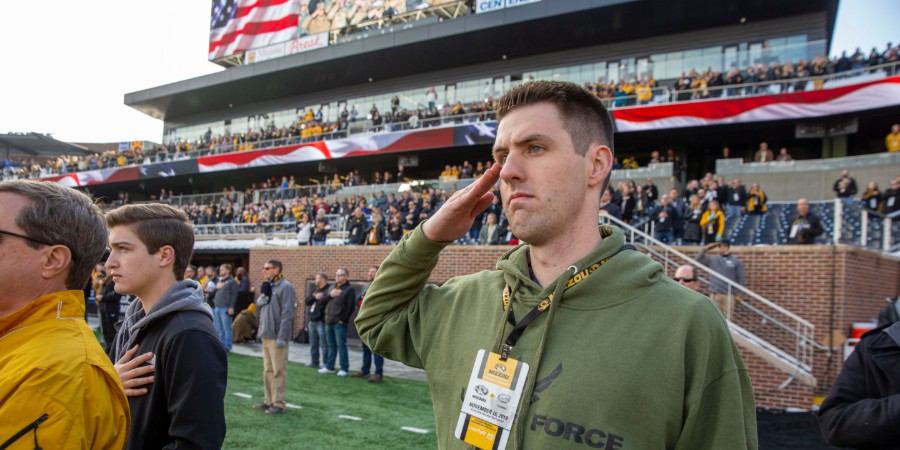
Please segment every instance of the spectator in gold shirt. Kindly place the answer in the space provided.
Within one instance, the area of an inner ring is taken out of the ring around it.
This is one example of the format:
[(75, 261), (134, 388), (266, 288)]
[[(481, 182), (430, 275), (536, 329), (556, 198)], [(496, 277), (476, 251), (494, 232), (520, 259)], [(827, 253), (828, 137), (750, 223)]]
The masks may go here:
[(888, 152), (896, 152), (900, 151), (900, 124), (894, 124), (891, 129), (891, 133), (888, 134), (885, 139), (885, 144)]

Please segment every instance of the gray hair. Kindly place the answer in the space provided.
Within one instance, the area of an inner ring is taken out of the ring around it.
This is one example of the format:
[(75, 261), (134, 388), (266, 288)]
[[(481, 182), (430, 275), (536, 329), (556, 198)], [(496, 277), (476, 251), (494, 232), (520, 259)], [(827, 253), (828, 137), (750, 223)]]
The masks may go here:
[[(72, 255), (71, 267), (66, 279), (66, 288), (71, 289), (83, 289), (95, 265), (101, 261), (108, 245), (108, 233), (102, 212), (89, 195), (76, 190), (51, 182), (41, 182), (25, 180), (0, 181), (0, 191), (21, 196), (31, 201), (30, 205), (22, 209), (15, 219), (16, 225), (23, 229), (28, 236), (41, 241), (67, 247)], [(39, 248), (42, 244), (30, 241), (26, 242), (34, 248)]]

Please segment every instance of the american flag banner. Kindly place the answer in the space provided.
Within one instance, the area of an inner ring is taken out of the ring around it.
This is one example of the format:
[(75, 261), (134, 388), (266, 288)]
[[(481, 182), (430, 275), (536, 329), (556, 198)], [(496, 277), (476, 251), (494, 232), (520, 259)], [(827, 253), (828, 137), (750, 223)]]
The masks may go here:
[(296, 36), (299, 19), (299, 0), (213, 0), (212, 4), (210, 30), (209, 59), (213, 60), (248, 50), (290, 40)]

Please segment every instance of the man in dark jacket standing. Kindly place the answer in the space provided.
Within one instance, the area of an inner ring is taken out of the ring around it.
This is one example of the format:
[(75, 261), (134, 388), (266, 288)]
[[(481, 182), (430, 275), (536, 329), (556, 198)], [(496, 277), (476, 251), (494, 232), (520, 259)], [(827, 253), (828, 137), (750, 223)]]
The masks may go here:
[(136, 296), (139, 301), (132, 302), (125, 315), (126, 319), (117, 334), (113, 352), (117, 371), (130, 403), (132, 423), (126, 448), (191, 448), (220, 449), (225, 437), (224, 397), (227, 379), (227, 361), (225, 349), (214, 330), (211, 310), (205, 302), (202, 289), (196, 281), (182, 279), (193, 251), (194, 235), (188, 218), (182, 211), (164, 204), (136, 204), (124, 206), (106, 213), (106, 221), (110, 231), (107, 271), (115, 283), (115, 292)]
[[(326, 307), (329, 299), (328, 294), (330, 287), (327, 282), (327, 275), (323, 273), (315, 275), (315, 290), (308, 295), (305, 300), (305, 304), (309, 307), (308, 315), (309, 321), (309, 330), (310, 362), (306, 364), (306, 367), (315, 367), (324, 368), (328, 357), (328, 352), (324, 320)], [(321, 366), (320, 363), (320, 349), (321, 351)]]
[[(367, 378), (369, 382), (376, 383), (381, 383), (383, 380), (383, 373), (384, 357), (372, 352), (370, 348), (363, 342), (362, 347), (363, 359), (360, 371), (352, 376), (356, 378)], [(378, 268), (377, 266), (371, 266), (368, 271), (367, 278), (367, 282), (360, 293), (356, 304), (361, 308), (368, 287), (375, 278)], [(375, 373), (370, 375), (371, 364), (374, 358)]]
[(269, 260), (264, 267), (265, 280), (260, 289), (261, 294), (256, 303), (259, 311), (259, 329), (258, 333), (263, 345), (264, 385), (265, 397), (264, 402), (255, 406), (256, 409), (263, 410), (268, 414), (276, 414), (284, 412), (287, 373), (288, 351), (288, 342), (293, 335), (292, 330), (295, 302), (295, 289), (284, 277), (282, 263), (277, 260)]
[(348, 238), (348, 243), (352, 245), (365, 245), (366, 230), (368, 227), (368, 223), (365, 217), (364, 217), (362, 209), (358, 207), (354, 209), (352, 216), (348, 220), (347, 224)]
[(839, 179), (834, 182), (833, 188), (838, 198), (849, 198), (855, 196), (857, 192), (857, 185), (855, 179), (849, 176), (849, 170), (843, 170)]
[(325, 328), (329, 354), (323, 368), (318, 371), (322, 374), (334, 373), (335, 361), (338, 355), (340, 359), (340, 369), (336, 376), (347, 377), (349, 368), (349, 361), (346, 343), (347, 327), (355, 307), (356, 294), (354, 289), (349, 282), (349, 272), (342, 268), (336, 271), (334, 288), (329, 293), (330, 299), (325, 309)]
[(873, 449), (878, 448), (888, 449), (900, 448), (900, 430), (897, 426), (900, 421), (900, 321), (893, 324), (867, 332), (846, 361), (830, 393), (823, 403), (818, 413), (818, 418), (823, 435), (830, 444), (841, 447)]
[(730, 185), (727, 189), (727, 202), (725, 202), (728, 214), (731, 217), (741, 217), (745, 210), (747, 201), (747, 193), (745, 187), (741, 183), (739, 179), (733, 179)]
[(890, 214), (900, 209), (900, 176), (891, 181), (891, 186), (882, 193), (882, 201), (885, 206), (885, 214)]
[(797, 203), (797, 215), (794, 219), (789, 234), (789, 243), (794, 244), (813, 244), (817, 236), (823, 234), (824, 230), (818, 217), (809, 211), (809, 202), (804, 198), (800, 198)]
[(227, 352), (231, 352), (233, 338), (231, 325), (239, 289), (238, 285), (232, 276), (232, 268), (230, 264), (222, 264), (219, 269), (219, 277), (215, 286), (215, 292), (213, 300), (214, 305), (213, 310), (215, 328)]

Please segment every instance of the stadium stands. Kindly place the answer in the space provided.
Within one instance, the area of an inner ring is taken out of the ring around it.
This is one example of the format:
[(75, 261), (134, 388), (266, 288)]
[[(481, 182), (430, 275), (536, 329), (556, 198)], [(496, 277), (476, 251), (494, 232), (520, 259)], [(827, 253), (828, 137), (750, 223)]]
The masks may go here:
[[(444, 126), (466, 122), (476, 123), (494, 120), (495, 101), (490, 97), (494, 92), (492, 86), (490, 91), (467, 89), (458, 94), (463, 97), (452, 106), (447, 102), (439, 109), (415, 100), (408, 105), (410, 109), (397, 107), (387, 100), (387, 94), (378, 96), (384, 104), (372, 103), (372, 108), (362, 116), (347, 111), (347, 102), (343, 102), (343, 111), (332, 111), (333, 120), (325, 120), (320, 109), (314, 113), (311, 108), (301, 109), (291, 123), (279, 124), (273, 120), (261, 119), (259, 128), (241, 132), (213, 135), (212, 126), (198, 125), (187, 127), (192, 130), (206, 128), (199, 136), (187, 136), (177, 130), (166, 135), (163, 145), (106, 152), (84, 157), (70, 156), (43, 160), (31, 158), (3, 159), (3, 179), (47, 177), (51, 175), (196, 158), (200, 156), (278, 147), (293, 144), (346, 138), (351, 135)], [(610, 109), (639, 105), (669, 103), (716, 98), (739, 97), (818, 89), (844, 83), (855, 78), (859, 81), (900, 74), (900, 45), (865, 59), (859, 50), (850, 56), (836, 57), (829, 60), (820, 57), (808, 63), (805, 59), (779, 64), (776, 48), (770, 65), (750, 65), (740, 72), (733, 68), (731, 76), (723, 76), (719, 71), (691, 69), (670, 86), (659, 86), (655, 79), (625, 79), (606, 82), (584, 82), (585, 88), (604, 99)], [(650, 100), (639, 100), (635, 90), (645, 81), (651, 90)], [(577, 77), (552, 77), (577, 82)], [(359, 99), (360, 104), (367, 104), (369, 98)]]

